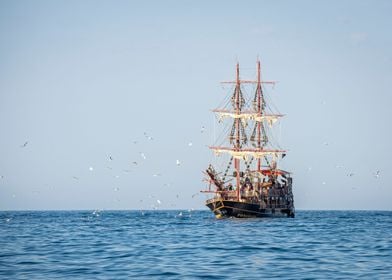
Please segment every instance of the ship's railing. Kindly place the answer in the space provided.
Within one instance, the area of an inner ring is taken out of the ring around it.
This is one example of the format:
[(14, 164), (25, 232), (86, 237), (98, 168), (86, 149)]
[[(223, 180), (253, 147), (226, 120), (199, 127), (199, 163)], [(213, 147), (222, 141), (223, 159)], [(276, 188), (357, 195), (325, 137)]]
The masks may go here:
[[(244, 193), (241, 197), (241, 202), (243, 202), (255, 204), (259, 204), (261, 209), (268, 208), (289, 208), (293, 207), (293, 201), (292, 197), (287, 195), (283, 196), (261, 196), (259, 197), (255, 195), (244, 195)], [(223, 192), (211, 199), (207, 200), (207, 204), (218, 200), (222, 200), (237, 201), (237, 197), (235, 192)]]

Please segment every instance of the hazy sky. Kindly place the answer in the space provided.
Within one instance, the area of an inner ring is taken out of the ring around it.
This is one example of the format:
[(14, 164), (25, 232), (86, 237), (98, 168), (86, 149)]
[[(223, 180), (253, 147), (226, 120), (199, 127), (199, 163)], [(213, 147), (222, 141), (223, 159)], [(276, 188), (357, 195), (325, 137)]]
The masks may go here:
[(225, 94), (218, 82), (233, 78), (237, 58), (247, 78), (253, 76), (257, 55), (262, 59), (263, 77), (280, 81), (273, 92), (275, 103), (286, 116), (281, 122), (282, 146), (290, 151), (284, 161), (284, 167), (293, 172), (296, 209), (392, 209), (391, 130), (392, 30), (392, 1), (262, 1), (68, 1), (0, 1), (0, 210), (29, 209), (148, 209), (155, 205), (161, 208), (204, 209), (205, 196), (197, 193), (205, 187), (202, 172), (214, 158), (207, 146), (212, 144), (213, 115), (209, 110), (217, 106)]

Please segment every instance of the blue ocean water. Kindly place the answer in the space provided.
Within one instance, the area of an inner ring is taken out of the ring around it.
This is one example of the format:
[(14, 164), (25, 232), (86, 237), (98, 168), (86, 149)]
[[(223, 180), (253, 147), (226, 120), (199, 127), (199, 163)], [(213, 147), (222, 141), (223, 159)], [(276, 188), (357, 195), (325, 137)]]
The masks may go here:
[(257, 219), (234, 219), (216, 220), (209, 211), (61, 211), (20, 211), (15, 212), (0, 212), (0, 279), (205, 279), (251, 279), (272, 278), (295, 279), (349, 279), (392, 279), (392, 212), (368, 211), (297, 211), (297, 218)]

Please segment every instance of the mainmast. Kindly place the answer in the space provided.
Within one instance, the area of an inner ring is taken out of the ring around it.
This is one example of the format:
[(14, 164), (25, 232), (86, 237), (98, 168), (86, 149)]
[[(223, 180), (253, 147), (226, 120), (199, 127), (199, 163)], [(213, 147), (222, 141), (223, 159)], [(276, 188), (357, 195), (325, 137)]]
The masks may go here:
[[(240, 87), (239, 68), (239, 64), (237, 61), (236, 68), (236, 78), (235, 99), (235, 111), (238, 116), (241, 112), (240, 99), (240, 91), (241, 93)], [(236, 183), (237, 199), (240, 200), (240, 160), (237, 158), (235, 158), (234, 163), (234, 165), (236, 173)], [(240, 146), (240, 124), (241, 120), (242, 119), (238, 118), (234, 120), (235, 122), (236, 132), (235, 147), (235, 151), (239, 151), (241, 147)]]
[[(257, 86), (256, 90), (257, 100), (257, 113), (260, 118), (262, 114), (262, 106), (261, 102), (262, 94), (261, 80), (260, 65), (260, 60), (257, 60)], [(257, 127), (257, 148), (261, 149), (261, 123), (260, 121), (256, 121)], [(262, 159), (258, 158), (257, 163), (257, 171), (260, 171), (261, 169), (261, 160)]]

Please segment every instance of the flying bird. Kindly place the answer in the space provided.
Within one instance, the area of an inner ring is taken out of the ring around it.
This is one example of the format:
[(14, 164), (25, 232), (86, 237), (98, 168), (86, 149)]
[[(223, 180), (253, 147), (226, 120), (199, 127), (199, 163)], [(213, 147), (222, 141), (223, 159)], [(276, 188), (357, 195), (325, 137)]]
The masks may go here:
[(153, 140), (153, 137), (149, 136), (146, 132), (144, 132), (144, 136), (149, 140)]
[(26, 147), (28, 143), (28, 141), (26, 141), (23, 145), (19, 146), (22, 148)]

